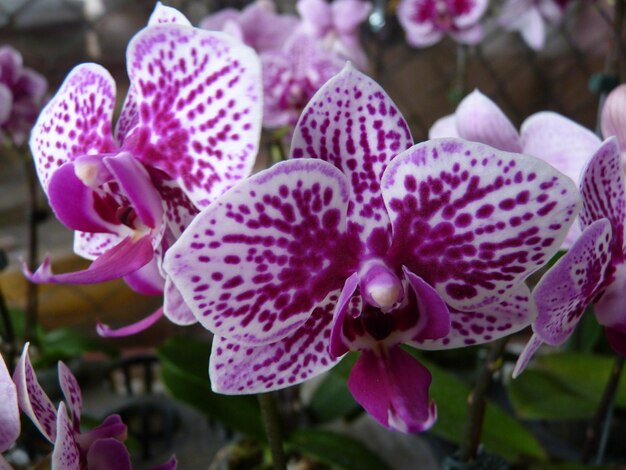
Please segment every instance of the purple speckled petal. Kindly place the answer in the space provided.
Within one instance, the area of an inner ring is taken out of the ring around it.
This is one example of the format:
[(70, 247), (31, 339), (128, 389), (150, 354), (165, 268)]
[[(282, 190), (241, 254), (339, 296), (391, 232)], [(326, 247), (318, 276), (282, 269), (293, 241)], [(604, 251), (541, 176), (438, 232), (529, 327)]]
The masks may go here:
[(54, 443), (56, 439), (57, 414), (55, 409), (50, 400), (39, 384), (28, 355), (29, 343), (26, 343), (19, 361), (13, 375), (13, 380), (16, 386), (17, 395), (19, 406), (23, 413), (30, 418), (33, 423), (50, 442)]
[(626, 316), (624, 310), (624, 293), (626, 290), (626, 263), (622, 262), (613, 266), (608, 280), (606, 281), (610, 283), (599, 300), (594, 304), (594, 312), (599, 323), (607, 328), (613, 328), (626, 331)]
[(115, 234), (99, 233), (86, 232), (76, 231), (74, 235), (74, 244), (73, 249), (76, 254), (86, 259), (94, 260), (103, 254), (107, 251), (120, 243), (124, 240), (124, 236), (120, 236)]
[(460, 137), (458, 133), (455, 114), (451, 114), (443, 117), (439, 119), (433, 124), (429, 130), (429, 139), (451, 137)]
[(431, 339), (438, 339), (447, 336), (450, 331), (450, 313), (445, 303), (438, 293), (421, 278), (404, 267), (403, 269), (405, 276), (413, 290), (416, 296), (419, 319), (415, 329), (415, 333), (412, 339), (417, 341)]
[(501, 150), (520, 153), (522, 149), (518, 132), (510, 121), (495, 103), (479, 91), (475, 90), (461, 101), (456, 111), (456, 123), (459, 136), (465, 139), (486, 144)]
[(172, 322), (178, 325), (185, 326), (195, 324), (197, 320), (193, 313), (186, 304), (180, 292), (169, 278), (166, 278), (165, 285), (164, 308), (164, 315)]
[(468, 28), (476, 24), (485, 13), (489, 5), (489, 0), (475, 0), (466, 4), (469, 6), (458, 14), (454, 16), (454, 25), (462, 29)]
[(385, 251), (389, 235), (388, 219), (380, 190), (380, 178), (386, 166), (396, 154), (405, 150), (413, 143), (407, 124), (392, 101), (377, 83), (348, 64), (341, 72), (331, 79), (316, 93), (302, 113), (293, 137), (291, 155), (295, 158), (315, 158), (330, 162), (344, 173), (351, 184), (352, 194), (349, 218), (351, 224), (360, 234), (360, 238), (366, 242), (369, 250), (377, 253)]
[(512, 374), (513, 379), (517, 378), (525, 369), (537, 350), (544, 344), (541, 340), (537, 335), (533, 334), (520, 355), (517, 360)]
[(489, 342), (517, 332), (529, 326), (537, 315), (537, 308), (527, 285), (523, 284), (512, 290), (513, 294), (501, 303), (492, 304), (472, 312), (461, 312), (450, 308), (451, 326), (450, 333), (443, 338), (432, 340), (414, 341), (410, 343), (421, 349), (430, 350), (451, 349)]
[(200, 207), (204, 207), (235, 183), (249, 174), (256, 156), (261, 126), (261, 89), (260, 62), (254, 51), (225, 34), (200, 30), (176, 24), (164, 24), (146, 28), (135, 36), (128, 47), (128, 74), (136, 93), (140, 122), (123, 145), (145, 164), (161, 170), (178, 182), (193, 202)]
[(24, 274), (32, 283), (56, 283), (91, 284), (120, 278), (141, 268), (153, 259), (154, 254), (150, 236), (144, 236), (140, 238), (128, 237), (99, 257), (85, 270), (67, 273), (55, 274), (51, 271), (51, 261), (48, 255), (34, 273), (30, 272), (26, 263), (22, 261), (22, 270)]
[(329, 351), (332, 357), (337, 358), (348, 352), (351, 348), (351, 341), (345, 337), (343, 327), (345, 318), (349, 313), (350, 302), (359, 284), (359, 280), (358, 273), (353, 273), (346, 281), (337, 300), (334, 311), (333, 322), (330, 339)]
[[(197, 214), (198, 210), (177, 183), (168, 179), (157, 179), (156, 186), (160, 194), (165, 213), (166, 222), (171, 232), (172, 239), (176, 240)], [(153, 175), (153, 181), (156, 176)]]
[(616, 136), (620, 148), (622, 152), (626, 152), (626, 84), (622, 84), (613, 90), (607, 97), (603, 107), (601, 121), (602, 133), (605, 138), (612, 136)]
[(159, 319), (163, 317), (163, 308), (160, 308), (151, 314), (135, 323), (122, 327), (114, 329), (105, 324), (98, 322), (96, 326), (96, 330), (99, 336), (108, 338), (109, 337), (123, 337), (135, 335), (153, 326)]
[(74, 431), (72, 427), (72, 423), (68, 416), (65, 403), (61, 402), (58, 409), (58, 418), (56, 424), (56, 439), (54, 442), (54, 449), (51, 458), (51, 470), (72, 470), (80, 468), (80, 454), (79, 449), (74, 438)]
[(601, 141), (594, 133), (571, 120), (554, 112), (539, 112), (525, 120), (521, 128), (521, 141), (523, 153), (543, 159), (572, 179), (575, 183), (579, 181), (583, 167), (590, 157), (601, 146)]
[(349, 388), (357, 402), (376, 420), (386, 428), (407, 433), (425, 431), (433, 425), (436, 419), (436, 408), (434, 402), (430, 401), (428, 391), (431, 381), (431, 376), (428, 370), (414, 358), (396, 346), (379, 353), (371, 351), (364, 351), (352, 369), (348, 382)]
[(133, 129), (138, 125), (139, 121), (138, 107), (137, 102), (135, 88), (131, 85), (129, 88), (128, 93), (123, 104), (121, 112), (116, 124), (114, 135), (118, 145), (122, 146), (125, 140), (126, 136), (130, 134)]
[(328, 350), (328, 340), (332, 326), (333, 310), (339, 291), (330, 292), (327, 299), (314, 309), (312, 314), (305, 323), (286, 337), (274, 343), (256, 347), (237, 343), (218, 336), (214, 337), (209, 370), (213, 391), (227, 394), (260, 393), (283, 388), (302, 382), (320, 374), (334, 366), (341, 359), (331, 355)]
[(0, 423), (3, 423), (0, 427), (0, 454), (6, 451), (17, 439), (20, 433), (20, 424), (19, 411), (16, 387), (9, 373), (3, 357), (0, 356), (0, 396), (2, 399), (0, 402)]
[(159, 1), (156, 5), (154, 10), (149, 19), (148, 26), (153, 26), (158, 24), (171, 23), (187, 26), (192, 26), (188, 19), (179, 10), (164, 5)]
[(316, 159), (303, 159), (283, 162), (255, 175), (230, 190), (200, 214), (166, 254), (164, 268), (199, 321), (217, 335), (252, 346), (273, 343), (294, 331), (306, 321), (315, 307), (332, 291), (339, 288), (348, 274), (355, 271), (356, 259), (351, 251), (353, 243), (349, 243), (345, 235), (349, 189), (345, 176), (330, 164)]
[(626, 218), (626, 201), (624, 175), (620, 159), (620, 151), (616, 137), (611, 137), (605, 141), (591, 158), (583, 171), (580, 184), (580, 188), (583, 204), (580, 213), (580, 222), (583, 229), (596, 220), (606, 218), (610, 221), (612, 229), (612, 250), (613, 264), (624, 260), (625, 243), (624, 222)]
[(106, 438), (95, 441), (90, 447), (86, 457), (87, 463), (88, 470), (132, 470), (132, 466), (130, 456), (124, 444), (113, 438)]
[(78, 432), (80, 429), (80, 420), (83, 402), (82, 399), (81, 389), (75, 377), (69, 368), (60, 360), (58, 363), (58, 370), (59, 382), (72, 419), (74, 430)]
[(157, 260), (153, 256), (153, 259), (141, 268), (125, 276), (124, 275), (124, 280), (131, 289), (143, 295), (159, 295), (163, 294), (165, 283), (165, 281), (159, 269)]
[(41, 113), (31, 135), (30, 148), (34, 158), (39, 178), (45, 191), (51, 176), (61, 165), (82, 155), (110, 153), (115, 151), (116, 145), (111, 135), (112, 129), (111, 119), (115, 102), (115, 84), (108, 71), (95, 64), (83, 64), (73, 69), (63, 83), (59, 91)]
[(559, 247), (578, 211), (579, 197), (574, 183), (540, 159), (499, 151), (488, 146), (456, 139), (436, 139), (417, 145), (395, 158), (384, 173), (382, 182), (383, 194), (393, 225), (393, 243), (388, 253), (392, 263), (403, 264), (437, 290), (447, 304), (458, 310), (471, 311), (504, 299), (530, 274), (547, 262)]
[(611, 227), (608, 219), (601, 219), (588, 226), (574, 245), (540, 280), (533, 293), (538, 309), (538, 317), (533, 324), (533, 331), (543, 342), (553, 345), (560, 345), (570, 336), (588, 305), (593, 301), (604, 286), (605, 272), (610, 263)]

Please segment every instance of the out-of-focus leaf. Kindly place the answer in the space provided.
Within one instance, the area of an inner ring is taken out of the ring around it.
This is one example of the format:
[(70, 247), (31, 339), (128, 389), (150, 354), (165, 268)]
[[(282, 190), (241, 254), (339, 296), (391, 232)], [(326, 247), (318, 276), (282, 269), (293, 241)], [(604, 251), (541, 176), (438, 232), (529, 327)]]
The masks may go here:
[(382, 470), (390, 468), (378, 455), (371, 451), (361, 443), (347, 436), (328, 431), (315, 429), (300, 429), (290, 434), (287, 439), (287, 445), (291, 448), (312, 456), (336, 469), (351, 470)]
[(194, 407), (208, 416), (220, 422), (226, 426), (256, 439), (265, 440), (265, 435), (257, 402), (252, 396), (231, 396), (214, 393), (211, 389), (208, 373), (208, 361), (210, 353), (211, 345), (188, 337), (183, 338), (178, 337), (169, 339), (157, 349), (157, 353), (162, 362), (162, 378), (167, 388), (174, 398)]
[(337, 366), (328, 373), (316, 390), (309, 405), (309, 409), (312, 413), (317, 422), (322, 423), (352, 415), (361, 409), (352, 396), (347, 386), (347, 379), (350, 370), (356, 359), (356, 355), (352, 354), (346, 356)]
[[(512, 402), (520, 416), (527, 418), (546, 419), (576, 419), (592, 417), (595, 412), (609, 377), (614, 360), (612, 356), (605, 356), (569, 352), (537, 356), (529, 368), (509, 384), (509, 394)], [(626, 407), (626, 388), (618, 387), (615, 405)]]
[(115, 357), (118, 353), (117, 349), (105, 341), (95, 336), (84, 335), (85, 333), (70, 327), (65, 327), (39, 333), (39, 340), (40, 352), (33, 362), (36, 367), (41, 367), (55, 365), (58, 360), (62, 360), (66, 361), (71, 358), (78, 357), (87, 352), (99, 352), (111, 357)]
[[(438, 418), (431, 432), (457, 443), (461, 440), (467, 412), (467, 401), (471, 390), (467, 385), (456, 377), (421, 357), (416, 350), (406, 348), (410, 353), (417, 357), (424, 366), (428, 368), (432, 375), (430, 394), (437, 404)], [(527, 456), (541, 458), (545, 455), (543, 450), (534, 436), (524, 426), (498, 406), (488, 402), (486, 408), (481, 441), (487, 450), (500, 455), (509, 460), (514, 460), (521, 456)]]

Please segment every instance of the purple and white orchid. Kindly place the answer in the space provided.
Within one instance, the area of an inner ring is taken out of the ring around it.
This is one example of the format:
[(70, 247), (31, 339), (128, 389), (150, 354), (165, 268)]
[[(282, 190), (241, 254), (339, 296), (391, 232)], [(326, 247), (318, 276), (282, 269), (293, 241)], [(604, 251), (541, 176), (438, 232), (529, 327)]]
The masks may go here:
[[(260, 63), (254, 51), (228, 35), (193, 28), (183, 15), (176, 10), (158, 4), (148, 26), (131, 40), (127, 53), (130, 88), (114, 133), (111, 120), (115, 101), (115, 83), (108, 71), (95, 64), (83, 64), (73, 70), (40, 116), (32, 134), (31, 147), (41, 184), (58, 219), (75, 232), (74, 252), (94, 261), (86, 271), (53, 275), (48, 257), (34, 274), (28, 274), (32, 281), (42, 283), (94, 283), (123, 277), (132, 288), (145, 295), (165, 293), (165, 307), (141, 323), (118, 333), (129, 334), (153, 324), (163, 313), (173, 322), (184, 325), (195, 322), (176, 290), (160, 269), (163, 254), (198, 212), (235, 183), (250, 173), (258, 149), (261, 115)], [(101, 332), (114, 334), (104, 327)]]
[(482, 40), (483, 30), (480, 21), (488, 8), (488, 0), (401, 0), (398, 6), (397, 15), (399, 21), (405, 32), (407, 41), (413, 47), (422, 48), (430, 46), (438, 42), (448, 33), (455, 41), (465, 44), (476, 44)]
[(0, 50), (0, 141), (7, 136), (12, 140), (15, 145), (22, 145), (26, 139), (32, 127), (43, 104), (43, 100), (47, 89), (47, 81), (43, 76), (31, 69), (23, 66), (23, 60), (21, 54), (11, 46), (2, 46)]
[(11, 467), (1, 454), (5, 452), (10, 448), (20, 435), (21, 425), (20, 421), (16, 387), (11, 377), (3, 357), (0, 355), (0, 397), (3, 397), (0, 401), (0, 470), (11, 470)]
[(279, 163), (232, 188), (210, 207), (204, 209), (165, 256), (164, 268), (201, 324), (215, 334), (209, 370), (214, 390), (231, 394), (263, 392), (299, 383), (331, 368), (347, 350), (362, 351), (348, 384), (357, 401), (384, 426), (406, 432), (427, 429), (435, 420), (435, 408), (428, 395), (430, 373), (399, 346), (404, 343), (425, 349), (445, 349), (490, 341), (526, 327), (537, 313), (524, 279), (554, 255), (578, 210), (578, 195), (573, 182), (540, 160), (457, 139), (439, 139), (414, 146), (405, 120), (380, 86), (348, 65), (323, 87), (306, 107), (296, 127), (289, 161)]

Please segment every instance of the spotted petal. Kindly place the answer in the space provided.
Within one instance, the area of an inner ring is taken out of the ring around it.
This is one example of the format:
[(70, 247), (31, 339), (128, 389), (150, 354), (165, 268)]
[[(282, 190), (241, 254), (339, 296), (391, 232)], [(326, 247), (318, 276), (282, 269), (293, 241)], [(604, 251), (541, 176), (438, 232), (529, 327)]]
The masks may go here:
[(539, 159), (500, 151), (484, 145), (456, 139), (436, 139), (415, 146), (393, 159), (382, 178), (383, 195), (393, 226), (393, 244), (388, 254), (396, 263), (404, 265), (436, 289), (448, 304), (457, 310), (470, 311), (501, 301), (514, 293), (513, 288), (521, 284), (527, 276), (548, 261), (559, 247), (578, 210), (578, 194), (572, 181)]
[(185, 302), (181, 294), (169, 277), (165, 281), (164, 312), (164, 314), (169, 320), (175, 324), (183, 326), (194, 324), (197, 320), (193, 313)]
[(75, 377), (69, 368), (60, 360), (58, 363), (58, 370), (59, 382), (67, 405), (73, 421), (74, 429), (79, 430), (80, 419), (83, 401), (80, 387)]
[(396, 154), (407, 149), (413, 143), (407, 124), (392, 101), (377, 83), (348, 64), (341, 72), (330, 80), (316, 93), (302, 113), (294, 134), (292, 145), (292, 158), (315, 158), (330, 162), (346, 174), (348, 180), (351, 184), (353, 208), (349, 215), (350, 221), (361, 234), (361, 239), (367, 241), (374, 229), (383, 230), (385, 239), (388, 235), (388, 219), (380, 191), (380, 178), (386, 166)]
[(20, 433), (20, 421), (17, 394), (15, 385), (12, 380), (3, 358), (0, 355), (0, 395), (2, 399), (0, 402), (0, 422), (3, 424), (0, 427), (0, 454), (6, 451), (17, 439)]
[(82, 155), (107, 153), (115, 151), (116, 145), (112, 137), (112, 115), (115, 102), (115, 84), (110, 74), (103, 68), (95, 64), (82, 64), (71, 71), (58, 92), (41, 113), (31, 135), (30, 148), (34, 158), (37, 171), (43, 188), (47, 192), (49, 180), (58, 167)]
[(288, 336), (274, 343), (256, 347), (240, 344), (221, 337), (214, 337), (209, 370), (213, 390), (219, 393), (233, 394), (246, 393), (260, 393), (282, 388), (302, 382), (320, 374), (335, 365), (341, 359), (330, 355), (328, 348), (328, 341), (332, 324), (333, 310), (339, 291), (333, 291), (313, 312), (306, 322)]
[(20, 408), (24, 414), (30, 418), (33, 423), (50, 442), (54, 443), (56, 439), (57, 415), (56, 411), (50, 400), (41, 387), (38, 381), (28, 355), (29, 344), (27, 343), (24, 347), (21, 357), (17, 365), (13, 375), (13, 380), (16, 386), (18, 403)]
[(439, 119), (433, 124), (429, 130), (429, 139), (451, 137), (460, 137), (458, 133), (456, 119), (456, 114), (452, 114), (443, 117)]
[(58, 418), (56, 424), (56, 439), (54, 442), (54, 449), (51, 458), (51, 469), (76, 469), (80, 468), (80, 454), (79, 449), (74, 438), (74, 432), (72, 426), (72, 422), (68, 416), (65, 403), (61, 402), (58, 409)]
[(344, 175), (328, 163), (312, 159), (304, 159), (280, 163), (252, 177), (229, 191), (201, 213), (166, 254), (164, 268), (199, 321), (217, 335), (251, 345), (270, 344), (288, 335), (306, 322), (314, 308), (333, 290), (338, 289), (356, 262), (352, 256), (345, 235), (349, 189)]
[(164, 24), (146, 28), (134, 37), (128, 48), (128, 74), (135, 90), (139, 113), (139, 124), (123, 145), (145, 164), (161, 170), (177, 181), (195, 204), (202, 208), (250, 172), (257, 152), (261, 121), (261, 84), (259, 60), (252, 50), (225, 34), (200, 30), (176, 24)]
[(626, 113), (626, 85), (622, 84), (613, 90), (607, 97), (602, 110), (601, 123), (602, 133), (605, 138), (612, 136), (616, 136), (620, 148), (622, 152), (626, 152), (626, 117), (624, 116)]
[(148, 22), (148, 26), (152, 26), (167, 23), (173, 23), (188, 26), (192, 26), (188, 19), (179, 10), (164, 5), (159, 1), (156, 5), (154, 10)]
[(78, 255), (86, 259), (94, 260), (101, 255), (121, 242), (125, 237), (114, 234), (76, 231), (74, 237), (73, 251)]

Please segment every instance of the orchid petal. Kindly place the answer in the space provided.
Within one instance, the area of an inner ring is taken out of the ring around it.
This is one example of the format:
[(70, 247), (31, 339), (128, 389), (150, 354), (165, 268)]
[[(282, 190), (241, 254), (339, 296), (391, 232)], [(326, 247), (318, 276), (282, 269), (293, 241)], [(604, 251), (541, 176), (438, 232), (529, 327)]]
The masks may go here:
[(165, 281), (164, 312), (165, 316), (173, 323), (177, 325), (184, 326), (194, 324), (198, 321), (190, 309), (185, 302), (181, 294), (169, 277)]
[(598, 323), (608, 328), (626, 331), (626, 317), (624, 314), (624, 294), (626, 287), (626, 264), (622, 262), (613, 267), (611, 274), (610, 283), (599, 300), (594, 305), (594, 312)]
[(135, 323), (115, 329), (110, 328), (109, 326), (98, 322), (96, 328), (98, 335), (105, 338), (114, 337), (124, 337), (133, 335), (141, 332), (151, 327), (159, 320), (163, 317), (163, 308), (160, 308), (151, 314)]
[(413, 338), (415, 340), (438, 339), (444, 337), (450, 333), (450, 313), (445, 303), (438, 293), (420, 277), (403, 267), (404, 273), (416, 296), (418, 310), (419, 320), (416, 326), (416, 332)]
[(76, 254), (86, 259), (94, 260), (109, 250), (123, 241), (125, 237), (115, 234), (86, 232), (76, 231), (74, 235), (74, 244), (73, 249)]
[(578, 210), (578, 194), (572, 181), (539, 159), (499, 151), (484, 145), (456, 139), (436, 139), (415, 146), (395, 158), (386, 169), (382, 180), (383, 196), (393, 224), (393, 244), (387, 254), (394, 263), (403, 264), (437, 290), (447, 304), (458, 310), (469, 311), (506, 299), (525, 278), (544, 264), (555, 254)]
[(495, 103), (479, 91), (475, 90), (461, 101), (456, 111), (456, 123), (458, 135), (467, 140), (486, 144), (501, 150), (520, 153), (522, 149), (518, 132), (510, 121)]
[(529, 47), (537, 51), (542, 50), (545, 44), (547, 33), (546, 25), (539, 11), (535, 8), (531, 8), (521, 15), (512, 27), (513, 30), (518, 30), (526, 43)]
[(167, 23), (172, 23), (191, 27), (192, 25), (186, 17), (178, 10), (174, 8), (163, 5), (160, 1), (158, 1), (153, 12), (150, 17), (148, 22), (148, 26), (152, 26)]
[(399, 4), (397, 10), (397, 17), (406, 34), (407, 43), (415, 47), (427, 47), (439, 41), (443, 36), (443, 32), (435, 28), (434, 24), (429, 21), (415, 21), (414, 16), (414, 11), (416, 6), (416, 2), (412, 0), (402, 0)]
[(98, 439), (91, 445), (87, 454), (87, 466), (89, 470), (132, 470), (130, 455), (124, 444), (113, 438)]
[(602, 133), (605, 138), (612, 136), (616, 137), (621, 150), (626, 152), (626, 117), (623, 115), (626, 114), (626, 84), (622, 84), (613, 90), (607, 97), (602, 110), (601, 121)]
[(367, 241), (369, 251), (384, 250), (379, 244), (388, 244), (389, 230), (387, 216), (380, 190), (380, 178), (385, 167), (395, 155), (409, 147), (413, 143), (407, 124), (391, 100), (377, 83), (347, 64), (341, 72), (326, 83), (315, 95), (304, 110), (295, 130), (291, 155), (295, 158), (314, 158), (332, 163), (344, 173), (351, 184), (353, 209), (349, 215), (350, 223), (360, 234), (360, 238)]
[(13, 468), (1, 454), (0, 457), (0, 470), (13, 470)]
[(10, 89), (4, 84), (0, 82), (0, 124), (4, 124), (9, 120), (11, 113), (13, 101), (13, 95)]
[(451, 137), (460, 137), (457, 130), (456, 114), (452, 114), (443, 117), (439, 119), (433, 124), (429, 130), (429, 139)]
[(624, 175), (621, 164), (618, 144), (616, 138), (612, 137), (604, 142), (591, 158), (583, 171), (580, 184), (580, 188), (583, 204), (580, 214), (581, 228), (589, 226), (593, 221), (606, 218), (610, 221), (612, 229), (612, 251), (613, 263), (617, 263), (624, 259), (625, 240), (624, 223), (626, 219), (626, 201)]
[[(257, 0), (252, 3), (243, 10), (237, 21), (244, 42), (259, 52), (280, 48), (286, 43), (294, 32), (296, 28), (300, 23), (300, 19), (294, 15), (288, 14), (277, 14), (275, 11), (275, 6), (273, 2), (268, 0)], [(226, 27), (222, 30), (226, 31)]]
[(316, 306), (331, 291), (339, 288), (348, 273), (354, 270), (356, 261), (350, 253), (345, 235), (349, 188), (344, 175), (328, 163), (313, 158), (283, 162), (253, 176), (227, 192), (199, 215), (166, 254), (163, 267), (181, 293), (187, 304), (201, 323), (217, 335), (251, 345), (269, 344), (283, 338), (303, 324)]
[(121, 442), (126, 441), (128, 434), (128, 429), (122, 420), (120, 416), (115, 414), (107, 416), (100, 425), (84, 433), (79, 434), (75, 436), (76, 441), (79, 447), (83, 452), (87, 452), (95, 442), (104, 439), (114, 439)]
[(23, 70), (23, 62), (22, 55), (17, 50), (10, 46), (2, 46), (0, 49), (0, 76), (4, 83), (13, 84), (18, 80), (19, 76)]
[[(164, 207), (166, 222), (174, 239), (176, 240), (198, 213), (198, 209), (189, 199), (177, 183), (171, 180), (159, 178), (155, 181), (155, 185), (160, 195)], [(155, 180), (155, 175), (152, 179)]]
[(87, 269), (81, 271), (58, 274), (52, 273), (50, 256), (46, 257), (40, 267), (34, 273), (30, 272), (24, 261), (22, 265), (23, 274), (33, 283), (57, 283), (90, 284), (117, 279), (138, 270), (153, 259), (153, 252), (150, 236), (145, 236), (137, 239), (128, 237), (96, 259)]
[(0, 454), (6, 451), (18, 439), (20, 432), (20, 423), (18, 401), (15, 383), (12, 380), (3, 358), (0, 355), (0, 396), (3, 398), (0, 402), (0, 422), (3, 424), (0, 427)]
[(111, 134), (112, 126), (111, 122), (115, 99), (115, 83), (110, 74), (103, 68), (95, 64), (82, 64), (71, 71), (58, 92), (41, 113), (32, 131), (30, 145), (41, 184), (46, 193), (51, 176), (61, 165), (83, 155), (115, 152), (116, 146)]
[(332, 26), (332, 15), (331, 6), (326, 0), (298, 0), (296, 4), (296, 9), (302, 19), (303, 23), (312, 31), (309, 31), (317, 36), (323, 36), (328, 32)]
[(50, 400), (41, 387), (38, 381), (28, 355), (29, 343), (26, 343), (19, 361), (15, 369), (13, 376), (13, 380), (16, 386), (17, 396), (19, 406), (23, 413), (30, 418), (33, 423), (50, 442), (54, 443), (56, 439), (57, 415), (56, 411)]
[(54, 448), (51, 459), (51, 470), (67, 470), (80, 468), (80, 453), (74, 438), (74, 432), (72, 427), (72, 423), (68, 416), (65, 404), (60, 402), (57, 414), (58, 418), (56, 424), (56, 438), (54, 442)]
[(611, 227), (608, 219), (601, 219), (588, 226), (574, 246), (544, 275), (535, 288), (533, 295), (536, 301), (539, 315), (533, 326), (533, 331), (543, 342), (553, 345), (560, 345), (570, 336), (588, 305), (593, 301), (604, 286), (605, 272), (610, 263)]
[(512, 375), (513, 379), (517, 378), (525, 369), (537, 350), (544, 344), (542, 340), (534, 333), (531, 338), (518, 358), (515, 365)]
[(463, 44), (471, 45), (475, 45), (481, 42), (483, 38), (483, 28), (481, 24), (475, 24), (470, 27), (451, 32), (450, 31), (450, 36), (456, 41)]
[(605, 327), (605, 334), (609, 344), (614, 351), (622, 356), (626, 356), (626, 334), (622, 331), (609, 327)]
[(521, 128), (521, 143), (524, 153), (543, 159), (576, 182), (580, 179), (582, 169), (589, 158), (600, 146), (601, 142), (594, 133), (571, 120), (554, 112), (541, 112), (533, 115), (524, 121)]
[(116, 125), (114, 135), (119, 146), (123, 145), (126, 138), (139, 123), (139, 113), (136, 94), (134, 86), (130, 85), (118, 119)]
[(58, 363), (58, 372), (59, 382), (67, 405), (72, 418), (74, 429), (79, 432), (80, 429), (80, 420), (83, 402), (80, 387), (75, 377), (69, 368), (60, 360)]
[(429, 400), (428, 391), (431, 381), (431, 376), (428, 370), (414, 358), (398, 347), (392, 347), (383, 352), (377, 353), (370, 351), (364, 351), (352, 369), (348, 382), (348, 386), (356, 401), (378, 422), (389, 429), (407, 433), (424, 431), (431, 427), (436, 419), (436, 408), (433, 402)]
[(476, 24), (485, 13), (489, 5), (489, 0), (475, 0), (467, 3), (469, 6), (465, 8), (465, 11), (461, 11), (454, 16), (454, 24), (460, 29), (470, 28), (472, 26)]
[(529, 289), (524, 283), (511, 290), (512, 294), (506, 300), (483, 307), (472, 312), (463, 312), (451, 309), (450, 313), (451, 321), (451, 329), (449, 334), (442, 338), (431, 340), (414, 341), (410, 343), (421, 349), (430, 350), (439, 350), (465, 347), (489, 342), (517, 332), (529, 326), (537, 315), (537, 308)]
[(261, 125), (261, 84), (259, 59), (253, 51), (227, 35), (174, 24), (163, 24), (145, 29), (134, 37), (128, 48), (128, 73), (137, 94), (140, 123), (125, 143), (125, 148), (145, 164), (163, 171), (178, 182), (196, 206), (204, 207), (236, 182), (247, 176), (251, 169), (256, 155)]
[(134, 291), (144, 295), (159, 295), (163, 294), (165, 282), (158, 267), (158, 262), (154, 256), (153, 259), (145, 265), (137, 270), (125, 276), (124, 275), (124, 280)]
[(339, 34), (348, 35), (353, 35), (358, 38), (358, 27), (368, 16), (372, 8), (372, 4), (366, 1), (360, 0), (336, 0), (330, 4), (334, 27)]
[(212, 387), (215, 392), (228, 394), (261, 393), (300, 383), (324, 372), (334, 366), (341, 359), (330, 354), (328, 350), (328, 339), (332, 325), (333, 308), (339, 292), (334, 290), (313, 312), (306, 322), (286, 337), (273, 343), (255, 347), (231, 341), (219, 336), (214, 337), (209, 370)]
[(352, 342), (345, 337), (344, 332), (344, 321), (349, 312), (353, 296), (359, 285), (359, 278), (357, 273), (353, 273), (346, 281), (342, 289), (336, 304), (333, 319), (333, 326), (331, 331), (330, 340), (329, 351), (332, 357), (340, 357), (352, 348)]

